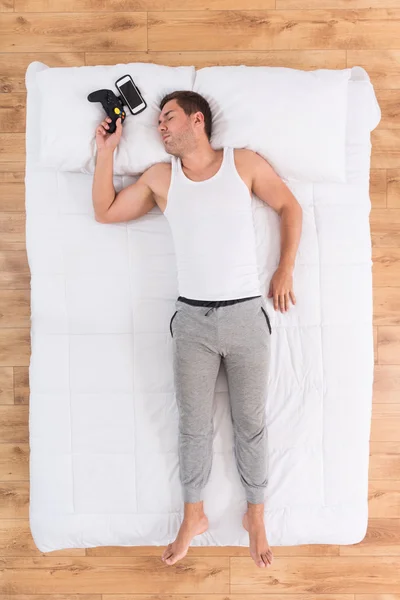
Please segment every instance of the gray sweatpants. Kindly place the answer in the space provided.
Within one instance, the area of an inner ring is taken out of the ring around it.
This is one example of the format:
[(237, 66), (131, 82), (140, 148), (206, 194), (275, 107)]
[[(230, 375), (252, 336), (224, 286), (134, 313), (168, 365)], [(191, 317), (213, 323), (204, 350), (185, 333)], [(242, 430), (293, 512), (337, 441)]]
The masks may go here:
[(247, 501), (251, 503), (263, 503), (268, 476), (266, 467), (267, 437), (265, 417), (266, 390), (269, 360), (271, 328), (264, 296), (258, 296), (242, 299), (209, 302), (187, 299), (179, 296), (175, 304), (175, 310), (170, 321), (170, 330), (173, 341), (173, 363), (176, 397), (179, 414), (179, 453), (180, 473), (184, 502), (197, 502), (203, 499), (203, 490), (208, 480), (212, 465), (213, 421), (213, 402), (216, 380), (222, 359), (226, 369), (234, 438), (234, 452), (239, 475), (246, 492)]

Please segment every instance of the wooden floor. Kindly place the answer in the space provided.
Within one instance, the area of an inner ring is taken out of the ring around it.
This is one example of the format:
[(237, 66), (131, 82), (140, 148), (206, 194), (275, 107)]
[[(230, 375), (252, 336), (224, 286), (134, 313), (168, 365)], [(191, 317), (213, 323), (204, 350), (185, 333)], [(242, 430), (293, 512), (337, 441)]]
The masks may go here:
[[(293, 600), (400, 600), (400, 0), (143, 0), (0, 0), (0, 483), (0, 600), (253, 600), (257, 598)], [(371, 76), (382, 111), (382, 121), (372, 134), (371, 197), (373, 208), (370, 218), (373, 249), (375, 376), (370, 454), (369, 525), (365, 541), (355, 546), (306, 546), (275, 549), (274, 568), (263, 571), (254, 565), (247, 548), (191, 548), (185, 560), (171, 568), (160, 561), (161, 547), (79, 549), (41, 554), (34, 545), (29, 528), (28, 368), (30, 355), (30, 276), (25, 248), (24, 181), (26, 92), (24, 78), (27, 65), (36, 59), (50, 66), (77, 66), (145, 61), (171, 65), (222, 65), (237, 64), (283, 66), (309, 70), (319, 68), (341, 69), (361, 64)]]

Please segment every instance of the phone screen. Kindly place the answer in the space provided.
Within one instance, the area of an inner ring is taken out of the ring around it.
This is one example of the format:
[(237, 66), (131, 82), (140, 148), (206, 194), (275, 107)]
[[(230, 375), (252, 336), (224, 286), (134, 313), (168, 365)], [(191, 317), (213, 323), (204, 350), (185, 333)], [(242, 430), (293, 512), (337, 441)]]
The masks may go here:
[(139, 95), (136, 90), (131, 81), (128, 81), (122, 85), (118, 84), (121, 92), (132, 109), (135, 108), (143, 102), (142, 98)]

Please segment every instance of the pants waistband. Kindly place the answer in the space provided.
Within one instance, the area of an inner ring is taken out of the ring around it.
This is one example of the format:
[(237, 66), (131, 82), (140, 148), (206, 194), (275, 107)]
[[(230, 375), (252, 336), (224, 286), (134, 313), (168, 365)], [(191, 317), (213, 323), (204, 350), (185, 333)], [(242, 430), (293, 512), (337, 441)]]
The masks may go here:
[[(261, 293), (260, 295), (255, 296), (236, 299), (223, 300), (213, 301), (207, 301), (201, 300), (191, 299), (181, 296), (179, 296), (177, 300), (191, 305), (200, 306), (204, 306), (213, 308), (217, 308), (221, 306), (225, 306), (234, 304), (261, 297)], [(208, 310), (206, 314), (208, 314)]]

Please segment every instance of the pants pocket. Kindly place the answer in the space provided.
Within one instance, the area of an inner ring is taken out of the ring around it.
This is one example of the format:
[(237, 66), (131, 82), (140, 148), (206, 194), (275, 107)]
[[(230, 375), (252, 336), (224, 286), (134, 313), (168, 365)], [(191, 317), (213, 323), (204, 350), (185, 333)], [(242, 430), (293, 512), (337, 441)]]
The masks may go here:
[(267, 313), (263, 307), (261, 305), (261, 309), (263, 312), (267, 321), (268, 326), (270, 334), (272, 334), (272, 329), (271, 327), (269, 318)]
[(170, 322), (170, 329), (171, 335), (173, 338), (172, 324), (173, 320), (175, 317), (178, 311), (176, 310), (172, 316)]

